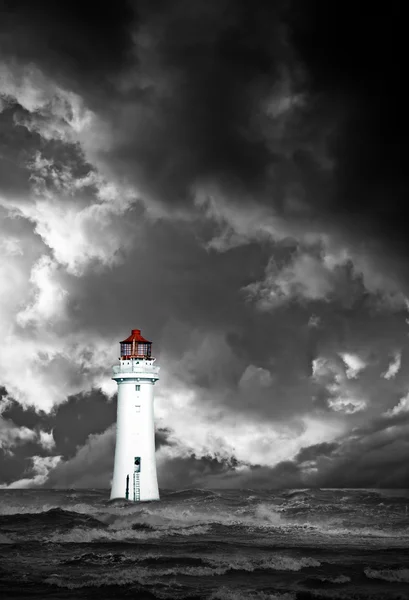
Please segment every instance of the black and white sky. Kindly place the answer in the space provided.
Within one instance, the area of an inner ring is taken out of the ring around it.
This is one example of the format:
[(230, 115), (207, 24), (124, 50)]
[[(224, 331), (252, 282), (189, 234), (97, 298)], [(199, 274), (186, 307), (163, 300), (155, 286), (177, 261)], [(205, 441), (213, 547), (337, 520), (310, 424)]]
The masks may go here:
[(109, 487), (113, 464), (116, 385), (109, 377), (118, 356), (118, 342), (137, 327), (151, 341), (162, 373), (156, 388), (157, 458), (160, 487), (407, 487), (409, 480), (409, 241), (405, 211), (408, 198), (408, 102), (406, 52), (407, 26), (397, 2), (383, 4), (311, 0), (146, 0), (109, 2), (36, 0), (0, 0), (0, 487)]

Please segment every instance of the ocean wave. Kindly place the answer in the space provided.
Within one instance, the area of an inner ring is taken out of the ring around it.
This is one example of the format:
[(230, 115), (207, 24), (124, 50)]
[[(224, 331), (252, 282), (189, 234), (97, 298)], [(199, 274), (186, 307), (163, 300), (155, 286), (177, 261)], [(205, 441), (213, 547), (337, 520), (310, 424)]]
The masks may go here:
[(150, 567), (139, 566), (128, 568), (112, 570), (108, 570), (101, 574), (89, 573), (82, 575), (74, 582), (71, 577), (66, 577), (58, 575), (52, 575), (45, 580), (45, 583), (63, 588), (74, 589), (91, 587), (120, 586), (131, 585), (129, 584), (173, 586), (177, 584), (174, 579), (170, 582), (169, 578), (177, 576), (185, 576), (194, 578), (201, 577), (207, 577), (224, 575), (227, 570), (221, 567), (215, 568), (207, 566), (199, 566), (195, 567), (179, 565), (168, 568), (153, 569)]
[[(230, 571), (240, 571), (251, 572), (259, 570), (292, 571), (299, 571), (305, 568), (320, 567), (322, 563), (311, 557), (294, 557), (281, 554), (277, 554), (266, 556), (249, 557), (245, 556), (209, 556), (193, 557), (189, 555), (162, 555), (145, 553), (138, 555), (127, 553), (115, 553), (109, 552), (103, 553), (89, 552), (75, 556), (62, 562), (62, 564), (83, 564), (104, 565), (124, 563), (151, 567), (153, 573), (164, 575), (175, 574), (204, 575), (217, 575), (224, 574)], [(164, 571), (159, 570), (163, 567)]]
[(86, 529), (79, 527), (65, 533), (57, 533), (45, 539), (45, 541), (52, 543), (65, 543), (88, 544), (94, 542), (128, 542), (160, 538), (162, 534), (156, 531), (150, 532), (145, 532), (130, 530), (120, 530), (114, 531), (103, 529)]
[(37, 514), (46, 512), (53, 509), (58, 509), (62, 507), (54, 504), (45, 504), (37, 506), (29, 505), (30, 506), (20, 505), (8, 505), (2, 504), (0, 507), (0, 516), (10, 516), (28, 514)]
[[(268, 558), (259, 560), (252, 560), (245, 557), (239, 557), (229, 560), (206, 558), (201, 559), (202, 564), (190, 565), (184, 564), (184, 556), (178, 557), (179, 564), (166, 565), (164, 556), (158, 565), (151, 560), (150, 564), (145, 566), (139, 563), (147, 556), (135, 557), (113, 553), (103, 554), (87, 553), (73, 558), (63, 564), (78, 565), (111, 565), (113, 569), (108, 569), (102, 573), (93, 573), (88, 570), (73, 580), (72, 575), (68, 576), (54, 574), (46, 579), (45, 583), (63, 588), (73, 589), (89, 587), (101, 587), (113, 585), (122, 586), (131, 584), (150, 585), (168, 585), (171, 581), (172, 585), (176, 583), (174, 577), (181, 576), (194, 578), (222, 576), (231, 571), (237, 571), (251, 572), (259, 569), (283, 571), (298, 571), (304, 568), (321, 566), (320, 562), (308, 557), (295, 558), (283, 556), (272, 556)], [(274, 599), (274, 595), (256, 596), (241, 595), (237, 597), (243, 600), (247, 598)], [(276, 598), (293, 599), (291, 595), (283, 595)], [(227, 588), (221, 588), (218, 592), (222, 595)], [(125, 568), (128, 560), (130, 564)], [(122, 568), (117, 567), (122, 563)], [(225, 596), (232, 598), (236, 596)]]
[(122, 586), (133, 584), (137, 584), (146, 585), (153, 581), (147, 569), (142, 569), (134, 570), (125, 569), (112, 572), (107, 572), (99, 574), (88, 573), (78, 577), (74, 582), (71, 577), (66, 577), (55, 574), (48, 577), (44, 580), (46, 584), (72, 590), (77, 589), (93, 587), (98, 588), (111, 585)]
[(279, 507), (273, 504), (265, 503), (259, 503), (255, 508), (254, 514), (255, 518), (253, 524), (258, 525), (268, 525), (279, 526), (283, 524), (283, 520), (279, 512)]
[(123, 554), (119, 553), (102, 553), (91, 552), (72, 556), (71, 558), (60, 561), (60, 564), (65, 565), (95, 565), (99, 566), (104, 565), (112, 565), (124, 563), (129, 560), (127, 556)]
[(409, 537), (409, 530), (399, 531), (380, 529), (376, 529), (372, 527), (357, 527), (353, 528), (339, 527), (334, 527), (330, 524), (323, 526), (315, 526), (318, 532), (332, 536), (342, 537), (341, 536), (365, 538), (395, 538), (397, 539)]
[(189, 500), (197, 498), (199, 499), (214, 498), (220, 498), (222, 494), (214, 490), (209, 489), (195, 488), (188, 488), (184, 489), (172, 491), (167, 491), (162, 495), (163, 501), (170, 497), (173, 501), (174, 498), (181, 499), (189, 499)]
[[(262, 502), (258, 504), (248, 503), (233, 510), (222, 506), (216, 507), (209, 505), (193, 505), (179, 504), (173, 505), (165, 504), (152, 506), (144, 503), (134, 503), (121, 501), (121, 503), (110, 503), (95, 505), (80, 502), (74, 504), (59, 506), (48, 504), (34, 506), (0, 507), (0, 515), (19, 517), (23, 515), (49, 515), (44, 518), (66, 517), (71, 516), (75, 525), (75, 516), (80, 515), (85, 515), (113, 529), (150, 528), (157, 530), (168, 530), (189, 527), (196, 525), (213, 525), (267, 529), (299, 527), (307, 528), (307, 524), (301, 525), (289, 519), (284, 518), (280, 513), (284, 508), (272, 503)], [(183, 496), (188, 494), (195, 495), (202, 500), (206, 498), (205, 494), (217, 499), (218, 494), (210, 490), (182, 490), (173, 493), (175, 500), (183, 500)], [(172, 497), (170, 492), (167, 497)]]
[[(145, 538), (163, 535), (194, 535), (194, 527), (204, 527), (208, 529), (195, 531), (199, 535), (212, 529), (221, 536), (221, 528), (243, 528), (244, 533), (253, 534), (259, 530), (264, 534), (275, 533), (279, 535), (302, 535), (306, 533), (316, 536), (351, 538), (409, 538), (409, 527), (397, 527), (396, 517), (389, 512), (391, 526), (388, 530), (388, 521), (377, 521), (359, 513), (358, 518), (351, 516), (345, 527), (345, 517), (340, 514), (344, 506), (337, 505), (338, 515), (328, 515), (336, 507), (330, 499), (326, 510), (319, 508), (314, 498), (323, 493), (306, 489), (292, 490), (274, 496), (263, 494), (253, 495), (254, 502), (249, 502), (247, 496), (249, 489), (239, 495), (240, 503), (231, 505), (231, 496), (210, 490), (195, 489), (166, 492), (163, 497), (163, 503), (135, 503), (123, 501), (112, 503), (104, 500), (96, 503), (77, 501), (88, 496), (80, 494), (70, 496), (75, 502), (59, 505), (44, 503), (28, 506), (11, 506), (4, 503), (0, 506), (0, 528), (4, 517), (20, 519), (18, 535), (30, 537), (29, 531), (24, 528), (24, 516), (42, 515), (33, 525), (41, 525), (42, 532), (53, 523), (60, 529), (67, 527), (74, 530), (89, 528), (94, 530), (109, 529), (109, 534), (94, 533), (96, 541), (103, 538), (113, 539), (118, 531), (121, 540), (124, 532), (133, 539), (146, 533)], [(184, 500), (197, 497), (198, 502), (189, 503)], [(381, 522), (384, 526), (379, 529), (371, 524)], [(314, 501), (313, 509), (308, 509), (311, 497)], [(215, 502), (201, 502), (211, 497)], [(338, 496), (345, 497), (345, 491)], [(369, 527), (363, 526), (366, 521)]]
[(199, 557), (193, 557), (190, 555), (170, 555), (145, 552), (141, 555), (136, 555), (132, 553), (123, 552), (119, 553), (109, 552), (86, 552), (86, 553), (75, 555), (68, 559), (62, 560), (60, 564), (65, 565), (95, 565), (99, 566), (125, 563), (126, 564), (137, 564), (149, 566), (153, 568), (163, 566), (168, 568), (172, 565), (197, 566), (206, 566), (205, 560)]
[(298, 571), (305, 568), (322, 566), (319, 561), (311, 557), (305, 557), (297, 558), (279, 554), (266, 557), (260, 557), (254, 558), (239, 556), (231, 556), (226, 560), (219, 558), (206, 558), (205, 561), (216, 566), (229, 570), (241, 570), (245, 571), (266, 570), (289, 571)]
[(261, 591), (249, 590), (243, 590), (241, 591), (223, 586), (214, 592), (209, 596), (209, 600), (296, 600), (296, 594), (291, 592), (281, 593), (269, 593)]
[(0, 533), (0, 544), (13, 544), (14, 542), (6, 536)]
[[(65, 510), (61, 508), (52, 508), (46, 511), (31, 513), (27, 512), (4, 515), (0, 515), (0, 527), (20, 533), (30, 533), (33, 527), (43, 530), (52, 528), (67, 529), (79, 526), (86, 528), (89, 527), (100, 527), (105, 525), (101, 521), (90, 515), (81, 514)], [(30, 530), (26, 531), (29, 524)]]
[(171, 530), (177, 528), (184, 528), (199, 525), (208, 526), (217, 525), (229, 527), (239, 526), (253, 528), (275, 528), (288, 525), (275, 510), (273, 506), (266, 504), (261, 504), (249, 508), (248, 504), (233, 511), (220, 508), (216, 509), (212, 507), (207, 509), (202, 506), (200, 510), (182, 505), (176, 506), (156, 506), (152, 508), (145, 506), (140, 506), (123, 510), (112, 509), (104, 513), (97, 513), (97, 518), (106, 523), (113, 529), (119, 529), (148, 526), (158, 530)]
[(301, 496), (299, 495), (305, 496), (309, 496), (309, 497), (313, 496), (313, 491), (308, 488), (305, 488), (301, 489), (295, 489), (287, 490), (283, 492), (283, 496), (287, 498), (291, 498), (295, 496)]
[[(88, 572), (78, 576), (76, 581), (72, 577), (54, 574), (45, 579), (45, 583), (63, 588), (74, 589), (94, 587), (117, 586), (123, 586), (131, 584), (150, 585), (159, 585), (163, 586), (176, 584), (175, 577), (180, 576), (196, 578), (205, 577), (222, 576), (232, 570), (231, 565), (225, 566), (199, 566), (177, 565), (166, 568), (154, 568), (137, 565), (132, 567), (104, 571), (104, 573), (90, 573)], [(247, 596), (245, 592), (240, 592), (241, 595), (236, 598), (257, 598), (268, 600), (276, 598), (289, 599), (293, 599), (292, 595), (254, 595)], [(221, 594), (225, 593), (219, 590), (226, 590), (229, 588), (221, 588), (217, 591)], [(300, 570), (293, 565), (292, 570)], [(215, 599), (220, 596), (210, 596)], [(227, 596), (226, 597), (235, 598), (237, 596)], [(287, 568), (281, 569), (278, 570), (287, 570)]]
[[(57, 533), (44, 540), (51, 543), (75, 543), (79, 544), (97, 542), (131, 542), (154, 539), (158, 539), (164, 536), (164, 531), (158, 530), (147, 530), (149, 531), (130, 529), (86, 529), (80, 527), (72, 529), (70, 532), (62, 533)], [(166, 531), (166, 535), (175, 535), (189, 536), (206, 534), (210, 528), (203, 526), (193, 526), (182, 529), (170, 529)]]
[[(230, 510), (203, 505), (194, 507), (181, 504), (169, 505), (130, 503), (123, 506), (107, 505), (93, 506), (82, 502), (61, 508), (46, 504), (36, 507), (10, 507), (0, 515), (0, 527), (17, 529), (16, 535), (29, 539), (32, 524), (38, 531), (40, 525), (44, 536), (45, 530), (54, 527), (61, 530), (72, 529), (72, 533), (59, 531), (55, 532), (62, 541), (81, 543), (83, 534), (79, 535), (77, 530), (88, 529), (97, 530), (86, 535), (86, 542), (105, 540), (122, 541), (178, 535), (186, 536), (206, 534), (212, 527), (243, 528), (249, 533), (259, 530), (267, 533), (275, 531), (280, 534), (308, 534), (320, 536), (356, 539), (363, 538), (407, 539), (409, 535), (409, 528), (377, 528), (373, 526), (343, 526), (344, 519), (339, 516), (323, 520), (323, 515), (310, 515), (306, 521), (302, 518), (291, 518), (282, 514), (283, 508), (272, 503), (262, 502), (256, 504), (247, 504)], [(30, 530), (25, 527), (25, 523), (30, 518)], [(101, 533), (101, 529), (107, 529), (109, 533)], [(56, 541), (54, 535), (50, 541)]]
[(371, 579), (378, 579), (390, 582), (402, 582), (409, 583), (409, 568), (393, 569), (384, 569), (378, 570), (369, 568), (365, 568), (364, 572), (366, 576)]
[(322, 582), (326, 582), (330, 583), (339, 584), (347, 583), (351, 581), (351, 578), (345, 575), (341, 574), (341, 575), (330, 577), (332, 576), (316, 576), (315, 579), (317, 579)]

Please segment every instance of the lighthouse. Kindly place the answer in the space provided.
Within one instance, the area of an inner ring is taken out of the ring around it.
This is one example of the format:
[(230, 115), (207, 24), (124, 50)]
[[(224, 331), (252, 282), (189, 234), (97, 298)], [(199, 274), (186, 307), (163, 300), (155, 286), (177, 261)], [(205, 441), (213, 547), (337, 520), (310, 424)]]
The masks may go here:
[(140, 329), (133, 329), (130, 336), (120, 343), (120, 353), (119, 364), (113, 367), (113, 379), (118, 383), (118, 396), (115, 457), (114, 468), (111, 491), (111, 499), (122, 498), (132, 501), (147, 501), (159, 499), (155, 453), (154, 404), (154, 385), (158, 379), (159, 367), (154, 365), (155, 361), (151, 354), (152, 350), (152, 343), (143, 337)]

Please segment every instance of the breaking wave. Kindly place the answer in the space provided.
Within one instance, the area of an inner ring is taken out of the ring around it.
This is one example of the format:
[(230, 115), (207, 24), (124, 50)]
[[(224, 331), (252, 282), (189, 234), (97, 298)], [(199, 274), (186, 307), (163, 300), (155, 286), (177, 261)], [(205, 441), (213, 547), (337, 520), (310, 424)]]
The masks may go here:
[[(146, 530), (124, 528), (106, 529), (86, 529), (79, 527), (65, 533), (56, 533), (45, 540), (52, 543), (67, 543), (86, 544), (94, 542), (131, 542), (162, 538), (165, 532), (160, 530), (144, 531)], [(179, 535), (186, 536), (201, 535), (207, 533), (210, 528), (203, 526), (194, 526), (181, 529), (170, 529), (166, 530), (166, 535)]]
[(315, 578), (322, 582), (326, 582), (330, 583), (339, 584), (347, 583), (351, 581), (351, 578), (345, 575), (341, 574), (342, 575), (334, 576), (318, 576)]
[(403, 597), (409, 582), (406, 554), (409, 531), (407, 500), (399, 496), (381, 497), (374, 492), (347, 490), (233, 490), (219, 491), (197, 489), (163, 493), (161, 503), (133, 503), (125, 500), (110, 502), (106, 491), (29, 490), (0, 493), (0, 580), (13, 597), (28, 597), (35, 588), (44, 596), (71, 598), (141, 597), (159, 600), (245, 600), (358, 599), (395, 600)]
[(46, 512), (53, 509), (60, 509), (61, 507), (54, 504), (45, 504), (37, 506), (29, 505), (16, 505), (0, 504), (0, 516), (10, 516), (24, 514), (38, 514)]
[(379, 570), (368, 568), (363, 571), (367, 577), (371, 579), (377, 579), (386, 581), (391, 582), (400, 582), (409, 583), (409, 568), (395, 569), (383, 569)]
[[(339, 514), (335, 516), (321, 514), (315, 518), (309, 514), (306, 520), (299, 513), (296, 517), (285, 513), (285, 507), (269, 502), (250, 503), (246, 502), (229, 508), (203, 503), (203, 499), (210, 497), (218, 503), (218, 496), (213, 492), (201, 490), (194, 490), (194, 497), (201, 499), (197, 505), (182, 501), (181, 498), (189, 498), (188, 491), (174, 492), (176, 505), (167, 504), (151, 506), (146, 504), (122, 503), (106, 503), (98, 505), (79, 503), (57, 507), (51, 504), (43, 504), (39, 506), (0, 506), (0, 526), (8, 535), (12, 529), (12, 539), (31, 539), (30, 531), (33, 525), (37, 530), (37, 538), (45, 541), (59, 543), (128, 542), (178, 535), (184, 536), (203, 535), (215, 527), (242, 528), (250, 533), (258, 530), (268, 533), (274, 531), (282, 535), (295, 534), (360, 540), (362, 538), (408, 539), (409, 535), (409, 527), (389, 528), (384, 525), (378, 528), (372, 525), (344, 527), (344, 518)], [(306, 491), (300, 490), (291, 492), (289, 498), (291, 502), (300, 496), (304, 498)], [(29, 521), (30, 527), (24, 527)]]
[[(296, 558), (279, 554), (254, 558), (243, 556), (236, 556), (225, 558), (218, 556), (214, 558), (208, 556), (196, 557), (181, 555), (160, 556), (153, 554), (145, 554), (138, 556), (128, 554), (110, 553), (98, 554), (100, 553), (89, 552), (65, 560), (63, 564), (87, 564), (102, 565), (128, 563), (127, 564), (149, 565), (153, 573), (162, 575), (177, 574), (202, 575), (218, 575), (233, 571), (241, 571), (250, 572), (258, 570), (291, 571), (300, 571), (301, 569), (321, 566), (321, 562), (311, 557), (304, 557)], [(166, 567), (164, 571), (158, 567), (162, 566)]]
[(223, 586), (210, 595), (209, 600), (296, 600), (296, 594), (291, 592), (281, 593), (270, 593), (262, 591), (257, 592), (253, 590), (241, 591)]
[[(71, 589), (90, 587), (101, 587), (111, 585), (127, 585), (131, 583), (143, 585), (166, 582), (169, 577), (182, 576), (195, 578), (204, 577), (220, 576), (232, 571), (241, 571), (250, 572), (258, 570), (293, 571), (299, 571), (304, 568), (319, 567), (321, 563), (311, 558), (296, 559), (289, 557), (276, 556), (271, 558), (252, 561), (244, 557), (225, 561), (218, 559), (201, 559), (202, 564), (194, 566), (186, 565), (186, 557), (180, 557), (180, 563), (166, 568), (161, 568), (137, 564), (126, 568), (105, 571), (103, 574), (93, 574), (87, 573), (83, 581), (76, 581), (60, 576), (54, 575), (47, 578), (46, 583)], [(130, 559), (113, 554), (104, 557), (91, 554), (78, 557), (79, 562), (83, 561), (86, 563), (99, 564), (103, 561), (107, 564), (123, 563)], [(282, 598), (294, 598), (290, 595), (286, 596)], [(68, 563), (75, 564), (75, 559)], [(239, 596), (243, 599), (248, 596)], [(266, 599), (271, 597), (267, 595)]]
[(311, 557), (306, 557), (296, 558), (279, 554), (260, 558), (253, 559), (248, 557), (235, 556), (226, 561), (219, 558), (215, 559), (206, 559), (206, 562), (227, 570), (241, 570), (245, 571), (266, 570), (289, 571), (299, 571), (304, 568), (317, 567), (321, 566), (321, 562)]

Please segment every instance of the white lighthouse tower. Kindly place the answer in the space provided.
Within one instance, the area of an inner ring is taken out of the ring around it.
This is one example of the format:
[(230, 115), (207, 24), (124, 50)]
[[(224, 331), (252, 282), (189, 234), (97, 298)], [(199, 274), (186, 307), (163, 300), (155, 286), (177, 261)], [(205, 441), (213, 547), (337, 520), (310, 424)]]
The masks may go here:
[(112, 367), (114, 374), (113, 379), (118, 383), (118, 397), (115, 458), (111, 494), (111, 499), (122, 498), (134, 501), (159, 500), (159, 495), (156, 469), (155, 448), (154, 413), (154, 384), (158, 379), (159, 367), (154, 366), (155, 359), (151, 355), (152, 344), (141, 336), (141, 330), (133, 329), (131, 335), (120, 343), (120, 365)]

